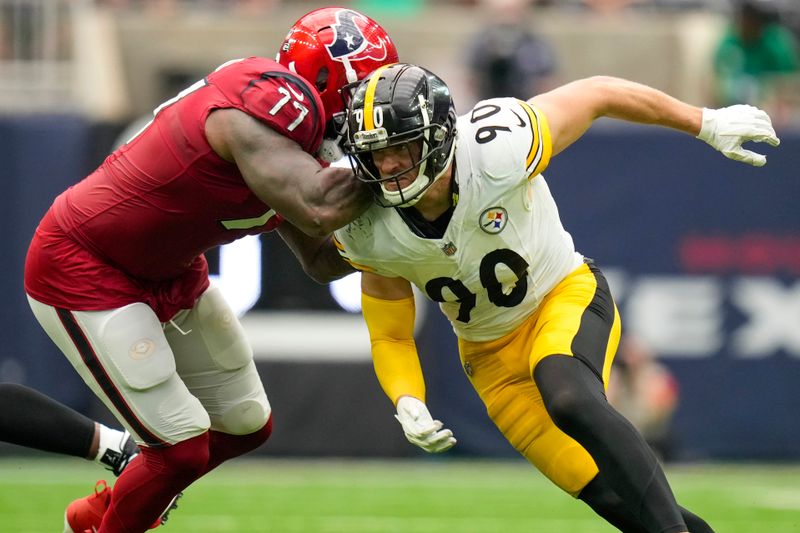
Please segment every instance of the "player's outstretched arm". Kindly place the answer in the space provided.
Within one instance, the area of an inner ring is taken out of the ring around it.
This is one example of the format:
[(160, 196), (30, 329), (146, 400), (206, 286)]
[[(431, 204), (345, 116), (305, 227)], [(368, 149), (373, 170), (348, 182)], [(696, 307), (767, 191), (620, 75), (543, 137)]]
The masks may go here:
[(766, 156), (742, 149), (742, 144), (749, 141), (762, 142), (777, 146), (779, 142), (768, 115), (763, 111), (752, 106), (738, 105), (714, 110), (695, 107), (654, 88), (619, 78), (597, 76), (576, 81), (535, 97), (530, 100), (547, 118), (550, 128), (554, 156), (579, 139), (597, 118), (608, 117), (637, 123), (652, 124), (676, 129), (700, 138), (730, 158), (760, 167), (766, 163)]
[(457, 442), (451, 431), (443, 427), (442, 421), (433, 419), (425, 403), (425, 387), (423, 375), (413, 336), (415, 312), (414, 298), (410, 283), (401, 278), (389, 278), (364, 271), (362, 275), (362, 310), (370, 335), (374, 368), (383, 390), (396, 406), (396, 418), (400, 423), (408, 441), (430, 453), (444, 452)]
[(221, 109), (210, 114), (206, 122), (206, 135), (212, 148), (222, 158), (237, 165), (246, 183), (258, 197), (306, 234), (318, 237), (325, 236), (348, 223), (360, 214), (369, 206), (372, 196), (364, 184), (355, 179), (351, 169), (341, 168), (322, 168), (314, 158), (303, 150), (297, 143), (272, 129), (244, 112), (234, 109)]

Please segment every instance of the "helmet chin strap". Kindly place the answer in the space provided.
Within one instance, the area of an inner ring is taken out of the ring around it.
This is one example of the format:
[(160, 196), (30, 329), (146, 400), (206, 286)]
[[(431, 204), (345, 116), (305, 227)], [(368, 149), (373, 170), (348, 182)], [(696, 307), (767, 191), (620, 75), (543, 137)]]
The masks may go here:
[[(383, 183), (380, 185), (384, 197), (393, 207), (410, 207), (416, 204), (422, 197), (427, 189), (442, 177), (450, 166), (454, 154), (456, 143), (453, 141), (445, 164), (440, 172), (435, 176), (432, 179), (426, 175), (422, 175), (422, 171), (424, 167), (424, 162), (420, 167), (420, 173), (414, 181), (408, 186), (400, 190), (392, 191), (386, 189)], [(410, 200), (402, 201), (410, 196)]]
[[(384, 197), (390, 205), (397, 207), (410, 207), (417, 203), (422, 198), (422, 193), (433, 181), (427, 176), (418, 174), (417, 178), (408, 186), (402, 189), (392, 191), (387, 189), (383, 183), (380, 186)], [(411, 197), (406, 201), (402, 200)]]

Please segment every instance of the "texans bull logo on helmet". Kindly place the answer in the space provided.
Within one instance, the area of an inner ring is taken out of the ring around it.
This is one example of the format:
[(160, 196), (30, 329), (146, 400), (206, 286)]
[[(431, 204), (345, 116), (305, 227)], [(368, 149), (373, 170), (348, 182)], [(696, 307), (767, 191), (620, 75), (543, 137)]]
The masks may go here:
[(399, 61), (397, 51), (391, 39), (381, 26), (367, 16), (350, 9), (335, 7), (324, 7), (312, 11), (300, 18), (292, 27), (277, 54), (277, 61), (309, 82), (316, 88), (323, 103), (326, 123), (332, 121), (333, 117), (344, 110), (346, 93), (341, 92), (345, 87), (365, 77), (379, 67)]
[[(369, 19), (352, 10), (340, 10), (335, 15), (336, 23), (333, 27), (334, 33), (333, 42), (326, 45), (327, 51), (334, 60), (341, 60), (346, 58), (350, 61), (356, 61), (366, 59), (381, 61), (385, 60), (388, 56), (387, 44), (383, 37), (372, 32), (367, 35), (361, 28), (369, 29)], [(371, 42), (369, 38), (377, 38), (376, 42)]]

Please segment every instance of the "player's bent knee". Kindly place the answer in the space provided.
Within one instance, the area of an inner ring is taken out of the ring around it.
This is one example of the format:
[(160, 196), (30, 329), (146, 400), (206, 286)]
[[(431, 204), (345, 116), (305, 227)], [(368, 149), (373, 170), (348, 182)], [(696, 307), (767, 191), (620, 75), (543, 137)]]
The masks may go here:
[(270, 418), (271, 412), (271, 406), (266, 402), (259, 399), (246, 399), (237, 404), (224, 413), (220, 420), (220, 430), (233, 435), (245, 435), (253, 433), (259, 430), (265, 426)]
[(158, 470), (169, 469), (173, 475), (184, 476), (192, 480), (205, 471), (209, 458), (208, 432), (197, 436), (175, 444), (161, 448), (142, 448), (145, 460), (151, 467)]
[(552, 418), (557, 422), (562, 421), (571, 420), (585, 412), (591, 405), (591, 398), (581, 394), (577, 391), (567, 388), (549, 395), (545, 402), (546, 409)]

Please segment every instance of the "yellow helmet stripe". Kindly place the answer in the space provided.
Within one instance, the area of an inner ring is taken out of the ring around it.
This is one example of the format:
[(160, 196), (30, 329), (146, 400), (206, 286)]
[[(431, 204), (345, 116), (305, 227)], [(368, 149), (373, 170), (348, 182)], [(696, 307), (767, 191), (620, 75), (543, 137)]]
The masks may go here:
[(368, 82), (368, 83), (364, 99), (364, 131), (369, 131), (375, 128), (373, 120), (373, 105), (376, 88), (379, 80), (383, 71), (391, 65), (384, 65), (373, 72)]

